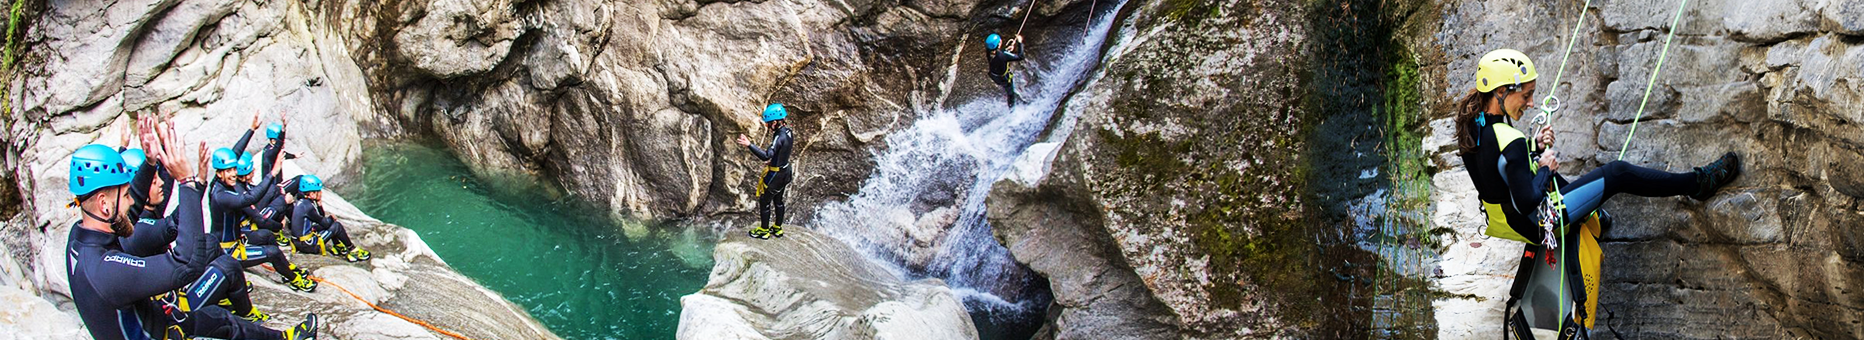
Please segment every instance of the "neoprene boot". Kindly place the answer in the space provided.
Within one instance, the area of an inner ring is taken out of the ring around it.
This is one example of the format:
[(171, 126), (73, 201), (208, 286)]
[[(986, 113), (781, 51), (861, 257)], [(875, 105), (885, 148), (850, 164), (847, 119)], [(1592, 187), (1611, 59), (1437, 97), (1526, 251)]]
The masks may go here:
[(1733, 151), (1725, 154), (1716, 161), (1707, 165), (1695, 168), (1694, 172), (1697, 174), (1698, 192), (1690, 197), (1698, 200), (1708, 200), (1716, 191), (1732, 182), (1741, 172), (1741, 163), (1739, 157)]
[(312, 340), (316, 339), (316, 328), (318, 320), (316, 314), (307, 314), (304, 321), (285, 332), (284, 337), (287, 340)]

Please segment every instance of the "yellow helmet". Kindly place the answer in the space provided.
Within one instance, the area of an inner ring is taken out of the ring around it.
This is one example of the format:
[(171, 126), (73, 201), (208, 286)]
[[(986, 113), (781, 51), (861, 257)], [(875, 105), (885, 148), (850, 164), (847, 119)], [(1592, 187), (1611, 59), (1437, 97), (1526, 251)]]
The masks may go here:
[(1497, 49), (1486, 54), (1478, 61), (1478, 69), (1476, 73), (1476, 87), (1479, 92), (1489, 92), (1502, 85), (1518, 85), (1535, 80), (1538, 74), (1530, 58), (1520, 51), (1509, 49)]

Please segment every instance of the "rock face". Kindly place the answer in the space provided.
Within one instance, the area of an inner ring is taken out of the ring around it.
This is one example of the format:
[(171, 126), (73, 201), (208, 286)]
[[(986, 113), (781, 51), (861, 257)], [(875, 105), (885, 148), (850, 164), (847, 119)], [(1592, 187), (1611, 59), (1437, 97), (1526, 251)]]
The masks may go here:
[(1864, 293), (1864, 231), (1857, 204), (1864, 191), (1857, 189), (1864, 105), (1864, 45), (1856, 39), (1864, 22), (1858, 1), (1714, 1), (1689, 1), (1634, 138), (1623, 148), (1676, 10), (1676, 2), (1597, 2), (1580, 18), (1580, 2), (1470, 1), (1441, 4), (1430, 14), (1441, 29), (1434, 35), (1415, 37), (1426, 65), (1425, 98), (1434, 118), (1426, 145), (1436, 165), (1433, 224), (1456, 231), (1442, 260), (1443, 275), (1436, 285), (1447, 293), (1436, 303), (1441, 338), (1488, 338), (1499, 320), (1520, 244), (1479, 235), (1480, 213), (1465, 171), (1455, 155), (1451, 103), (1469, 90), (1476, 57), (1495, 48), (1515, 48), (1534, 58), (1542, 73), (1541, 94), (1548, 92), (1574, 21), (1583, 19), (1567, 71), (1556, 93), (1566, 104), (1554, 123), (1564, 176), (1574, 177), (1619, 157), (1638, 165), (1681, 172), (1711, 161), (1725, 151), (1741, 153), (1747, 171), (1731, 186), (1708, 201), (1620, 196), (1604, 205), (1617, 216), (1617, 226), (1603, 235), (1605, 259), (1600, 307), (1609, 311), (1598, 321), (1627, 336), (1651, 338), (1864, 338)]
[(1219, 1), (1200, 4), (1169, 2), (1129, 3), (1101, 70), (1064, 105), (1066, 112), (1047, 141), (1029, 148), (1011, 178), (996, 183), (989, 199), (989, 218), (1000, 241), (1022, 262), (1048, 278), (1055, 298), (1043, 338), (1127, 338), (1136, 339), (1318, 337), (1309, 306), (1327, 285), (1314, 279), (1305, 264), (1312, 243), (1303, 232), (1301, 211), (1302, 184), (1297, 173), (1303, 148), (1301, 100), (1301, 52), (1308, 48), (1305, 4)]
[[(978, 55), (975, 26), (1001, 26), (1007, 18), (987, 14), (1003, 11), (1007, 4), (975, 1), (652, 1), (648, 2), (463, 0), (459, 1), (338, 1), (319, 5), (332, 26), (341, 27), (359, 64), (363, 65), (376, 107), (394, 118), (404, 132), (430, 132), (456, 150), (477, 172), (515, 174), (552, 179), (564, 191), (633, 217), (668, 218), (749, 214), (755, 202), (750, 192), (759, 163), (732, 140), (742, 133), (761, 143), (767, 139), (758, 115), (768, 102), (786, 103), (799, 136), (799, 176), (791, 200), (811, 203), (852, 193), (873, 168), (870, 151), (884, 147), (878, 137), (938, 106), (953, 92), (957, 55)], [(789, 216), (811, 217), (814, 204), (797, 204)], [(1086, 2), (1068, 1), (1051, 3), (1050, 16), (1061, 6)]]
[(682, 340), (715, 339), (977, 339), (978, 333), (955, 294), (936, 278), (906, 282), (843, 243), (805, 228), (788, 228), (784, 239), (755, 240), (742, 235), (729, 236), (714, 249), (715, 266), (704, 290), (680, 299), (683, 306), (677, 338)]

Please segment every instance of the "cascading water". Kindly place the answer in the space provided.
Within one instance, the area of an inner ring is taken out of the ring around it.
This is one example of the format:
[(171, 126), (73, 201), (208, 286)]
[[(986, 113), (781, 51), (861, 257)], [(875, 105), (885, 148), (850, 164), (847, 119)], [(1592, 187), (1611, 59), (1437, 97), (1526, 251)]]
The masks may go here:
[[(1026, 80), (1017, 85), (1023, 101), (1013, 108), (1006, 107), (1004, 97), (993, 89), (957, 106), (923, 114), (912, 126), (886, 136), (888, 150), (876, 156), (877, 169), (847, 201), (824, 204), (813, 219), (815, 227), (859, 248), (882, 263), (893, 264), (895, 272), (907, 277), (934, 277), (942, 279), (960, 294), (975, 319), (987, 324), (1006, 319), (1035, 319), (1050, 300), (1046, 292), (1045, 282), (1014, 261), (1006, 248), (996, 242), (984, 214), (989, 187), (1005, 174), (1018, 156), (1046, 129), (1059, 106), (1099, 64), (1103, 42), (1123, 1), (1095, 9), (1085, 35), (1078, 29), (1056, 29), (1053, 34), (1080, 34), (1055, 55), (1032, 55), (1022, 64)], [(984, 54), (971, 49), (959, 52), (980, 56)], [(984, 76), (968, 70), (960, 76)]]

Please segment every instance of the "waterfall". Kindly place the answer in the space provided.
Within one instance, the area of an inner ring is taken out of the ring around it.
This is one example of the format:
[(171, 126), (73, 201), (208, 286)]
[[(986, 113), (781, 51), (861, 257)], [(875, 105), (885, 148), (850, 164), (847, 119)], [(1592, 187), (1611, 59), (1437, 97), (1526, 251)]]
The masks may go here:
[[(1009, 171), (1013, 162), (1046, 130), (1059, 105), (1098, 67), (1103, 43), (1122, 2), (1097, 10), (1085, 33), (1079, 27), (1055, 29), (1049, 33), (1078, 35), (1068, 44), (1047, 55), (1031, 54), (1022, 64), (1017, 79), (1022, 101), (1012, 109), (1005, 106), (1005, 99), (995, 88), (958, 105), (923, 114), (910, 126), (886, 136), (888, 149), (876, 155), (877, 169), (847, 201), (826, 203), (814, 215), (815, 228), (855, 246), (880, 263), (890, 264), (896, 273), (909, 278), (940, 278), (957, 291), (974, 316), (1009, 317), (1032, 317), (1049, 303), (1046, 294), (1026, 294), (1040, 279), (1015, 262), (1006, 248), (996, 242), (986, 218), (984, 204), (991, 185)], [(982, 70), (962, 70), (960, 77), (984, 77)], [(976, 49), (962, 49), (963, 57), (982, 56)]]

